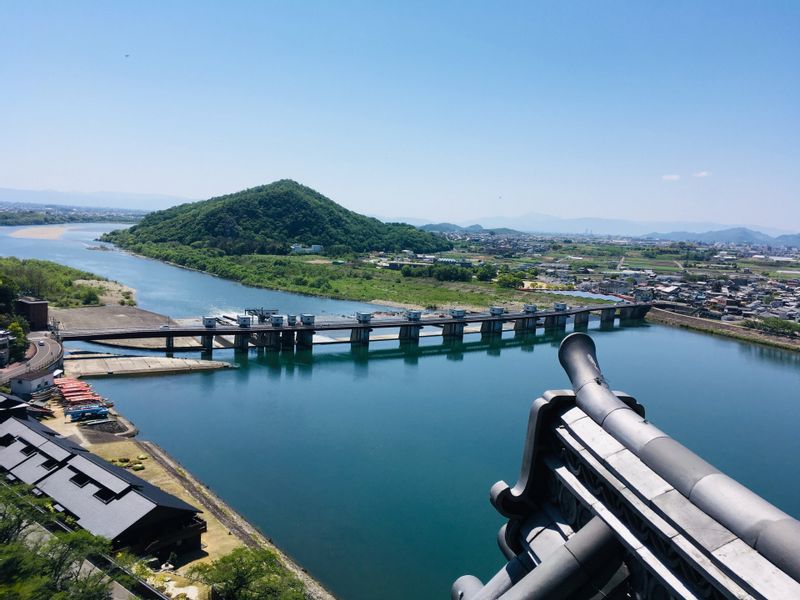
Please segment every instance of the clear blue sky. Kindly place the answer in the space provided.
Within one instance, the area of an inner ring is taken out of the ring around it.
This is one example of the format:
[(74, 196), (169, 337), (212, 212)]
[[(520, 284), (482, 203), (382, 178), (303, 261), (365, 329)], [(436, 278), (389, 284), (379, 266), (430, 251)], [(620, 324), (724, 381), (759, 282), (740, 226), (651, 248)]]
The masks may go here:
[(284, 178), (297, 179), (355, 210), (381, 215), (456, 220), (536, 212), (559, 215), (746, 222), (800, 231), (800, 2), (645, 2), (195, 2), (45, 2), (0, 0), (0, 187), (78, 191), (110, 190), (204, 198)]

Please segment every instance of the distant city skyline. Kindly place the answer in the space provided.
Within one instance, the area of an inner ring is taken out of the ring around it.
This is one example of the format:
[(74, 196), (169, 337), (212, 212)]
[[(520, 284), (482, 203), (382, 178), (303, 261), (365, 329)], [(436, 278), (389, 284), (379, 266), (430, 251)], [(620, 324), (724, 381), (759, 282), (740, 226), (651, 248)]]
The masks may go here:
[(199, 200), (290, 177), (361, 213), (456, 222), (539, 213), (565, 218), (596, 217), (645, 221), (702, 221), (800, 231), (800, 40), (800, 4), (784, 2), (569, 3), (402, 3), (183, 3), (148, 5), (31, 2), (4, 4), (0, 26), (0, 188), (118, 193), (114, 198), (143, 194)]

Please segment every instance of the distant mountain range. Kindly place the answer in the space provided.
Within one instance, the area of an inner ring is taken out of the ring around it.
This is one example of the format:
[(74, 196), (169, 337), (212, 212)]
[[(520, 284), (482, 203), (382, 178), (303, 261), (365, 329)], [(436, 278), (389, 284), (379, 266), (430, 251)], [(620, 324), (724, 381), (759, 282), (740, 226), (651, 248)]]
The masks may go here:
[(729, 243), (759, 245), (766, 245), (780, 247), (800, 247), (800, 234), (788, 234), (773, 236), (744, 227), (739, 227), (699, 233), (684, 231), (675, 231), (667, 233), (651, 233), (641, 237), (652, 239), (675, 241), (689, 241), (707, 243)]
[[(765, 233), (744, 227), (735, 227), (702, 232), (682, 231), (675, 231), (664, 233), (657, 233), (653, 232), (642, 235), (630, 236), (655, 240), (697, 242), (710, 244), (717, 243), (725, 243), (758, 245), (782, 247), (800, 247), (800, 234), (787, 234), (772, 236)], [(495, 228), (489, 229), (477, 224), (465, 226), (445, 222), (420, 226), (419, 228), (425, 231), (442, 233), (447, 232), (490, 232), (512, 234), (524, 233), (517, 230), (506, 228)]]
[(563, 218), (537, 213), (529, 213), (516, 217), (489, 217), (473, 220), (486, 228), (507, 227), (528, 232), (634, 236), (643, 236), (656, 231), (700, 233), (733, 228), (749, 228), (770, 235), (778, 235), (792, 233), (790, 231), (744, 224), (731, 225), (712, 222), (672, 221), (643, 221), (608, 218)]
[(423, 231), (443, 233), (456, 232), (480, 232), (500, 234), (520, 234), (524, 232), (508, 228), (501, 227), (488, 229), (478, 224), (466, 226), (461, 226), (451, 223), (444, 223), (428, 224), (418, 227)]

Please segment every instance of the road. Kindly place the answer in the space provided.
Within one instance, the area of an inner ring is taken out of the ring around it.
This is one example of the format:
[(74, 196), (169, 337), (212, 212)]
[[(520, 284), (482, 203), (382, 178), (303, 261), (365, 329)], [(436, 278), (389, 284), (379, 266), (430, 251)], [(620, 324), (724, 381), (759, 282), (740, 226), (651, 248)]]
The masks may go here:
[[(28, 359), (15, 363), (4, 369), (0, 369), (0, 384), (4, 384), (14, 378), (26, 373), (45, 369), (60, 359), (62, 355), (62, 347), (57, 341), (49, 337), (46, 332), (31, 332), (28, 337), (35, 350), (34, 355)], [(39, 345), (39, 341), (44, 342), (44, 345)]]

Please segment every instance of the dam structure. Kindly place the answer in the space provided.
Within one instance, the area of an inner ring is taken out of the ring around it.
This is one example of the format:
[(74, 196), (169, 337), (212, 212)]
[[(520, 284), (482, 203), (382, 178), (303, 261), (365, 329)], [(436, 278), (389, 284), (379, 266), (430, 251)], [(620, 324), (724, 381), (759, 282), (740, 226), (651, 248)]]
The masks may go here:
[(455, 580), (450, 594), (453, 600), (522, 600), (647, 599), (800, 598), (800, 522), (724, 474), (646, 420), (644, 407), (626, 393), (610, 390), (600, 370), (593, 340), (585, 333), (572, 333), (562, 340), (558, 355), (574, 389), (546, 391), (531, 407), (519, 478), (513, 487), (501, 480), (490, 488), (490, 502), (507, 521), (498, 533), (498, 544), (506, 561), (486, 584), (470, 574)]
[[(418, 343), (426, 327), (446, 339), (462, 339), (465, 333), (480, 333), (485, 336), (497, 336), (508, 330), (521, 334), (533, 334), (540, 328), (546, 331), (563, 331), (571, 319), (576, 330), (587, 329), (591, 314), (598, 315), (601, 326), (612, 327), (617, 319), (622, 323), (642, 321), (652, 304), (631, 302), (570, 307), (557, 302), (552, 310), (541, 310), (527, 303), (520, 312), (507, 312), (503, 307), (493, 307), (487, 312), (473, 313), (457, 308), (433, 315), (424, 315), (420, 310), (408, 310), (403, 317), (375, 318), (371, 312), (357, 312), (353, 318), (320, 320), (313, 314), (279, 314), (276, 309), (246, 309), (244, 314), (226, 321), (213, 317), (202, 317), (202, 325), (186, 325), (151, 327), (82, 329), (62, 329), (54, 332), (60, 342), (151, 339), (164, 338), (166, 352), (203, 350), (208, 355), (221, 345), (245, 352), (251, 347), (279, 350), (298, 348), (307, 349), (318, 343), (349, 343), (354, 346), (367, 346), (371, 341), (396, 339), (406, 343)], [(344, 331), (348, 336), (342, 340), (323, 335)], [(191, 338), (192, 343), (181, 346), (175, 340)], [(383, 334), (371, 334), (376, 330), (385, 330)]]

